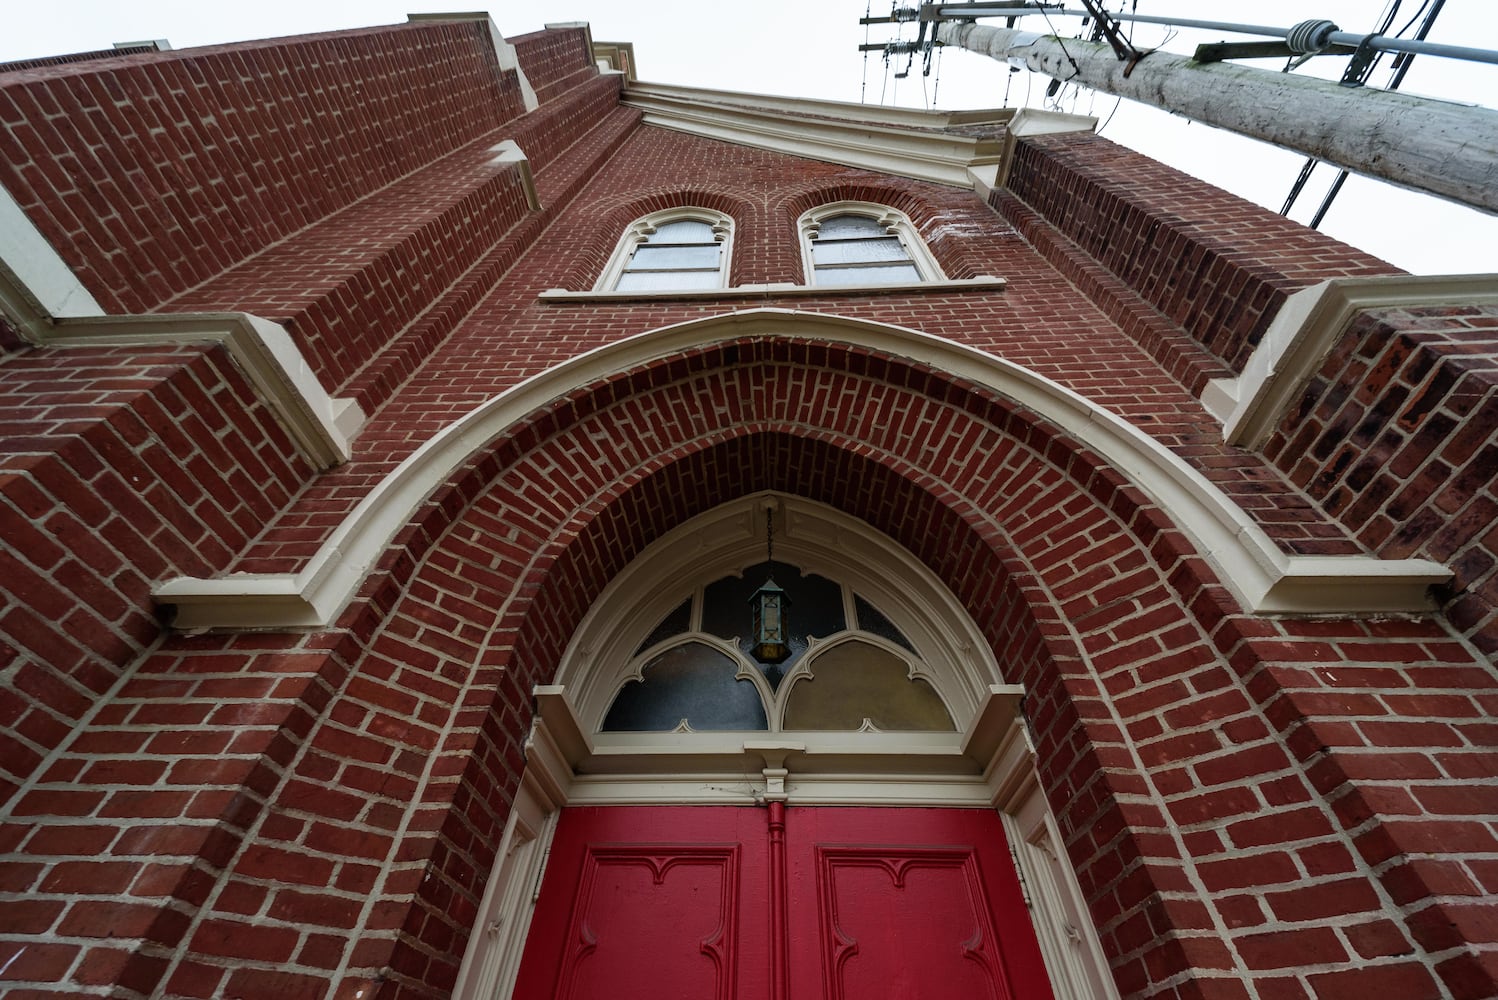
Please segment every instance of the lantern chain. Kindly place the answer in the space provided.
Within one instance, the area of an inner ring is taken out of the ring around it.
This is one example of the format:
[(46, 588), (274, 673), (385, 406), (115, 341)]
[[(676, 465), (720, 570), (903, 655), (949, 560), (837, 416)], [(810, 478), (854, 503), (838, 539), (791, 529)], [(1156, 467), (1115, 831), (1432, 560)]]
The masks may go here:
[(769, 564), (768, 570), (771, 576), (773, 576), (773, 507), (767, 506), (766, 511), (767, 535), (767, 561)]

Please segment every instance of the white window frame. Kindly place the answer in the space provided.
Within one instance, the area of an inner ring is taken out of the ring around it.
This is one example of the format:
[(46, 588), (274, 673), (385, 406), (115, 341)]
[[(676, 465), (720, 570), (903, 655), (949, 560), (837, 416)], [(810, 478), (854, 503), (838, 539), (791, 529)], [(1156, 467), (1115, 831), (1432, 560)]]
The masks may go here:
[(689, 206), (658, 211), (635, 220), (626, 227), (611, 257), (594, 286), (594, 291), (614, 291), (638, 248), (647, 243), (650, 236), (667, 223), (689, 221), (702, 222), (711, 226), (720, 250), (717, 288), (727, 287), (732, 254), (733, 219), (724, 213), (699, 207)]
[[(923, 282), (946, 281), (946, 276), (907, 215), (889, 206), (869, 202), (845, 200), (816, 207), (804, 213), (798, 220), (798, 231), (801, 243), (805, 284), (811, 286), (817, 283), (812, 248), (823, 220), (842, 215), (854, 215), (872, 219), (884, 227), (887, 234), (897, 237)], [(887, 287), (888, 283), (873, 282), (868, 287)], [(827, 287), (851, 287), (845, 285)]]

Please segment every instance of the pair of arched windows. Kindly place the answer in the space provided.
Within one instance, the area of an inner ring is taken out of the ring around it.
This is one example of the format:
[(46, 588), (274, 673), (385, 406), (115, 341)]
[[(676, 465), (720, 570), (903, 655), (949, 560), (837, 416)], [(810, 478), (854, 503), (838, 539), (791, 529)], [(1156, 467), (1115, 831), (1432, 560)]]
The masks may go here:
[[(944, 275), (905, 214), (877, 204), (845, 201), (822, 206), (805, 213), (797, 223), (807, 284), (832, 287), (893, 285), (943, 280)], [(728, 285), (734, 227), (732, 218), (720, 212), (698, 208), (678, 208), (650, 214), (630, 224), (595, 287), (599, 291), (671, 291), (722, 288)]]

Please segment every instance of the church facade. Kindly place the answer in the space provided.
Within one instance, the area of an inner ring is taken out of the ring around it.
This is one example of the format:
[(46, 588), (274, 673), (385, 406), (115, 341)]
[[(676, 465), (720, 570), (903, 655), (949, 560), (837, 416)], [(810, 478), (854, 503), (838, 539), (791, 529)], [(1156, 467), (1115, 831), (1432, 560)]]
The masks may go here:
[(127, 50), (0, 66), (0, 654), (0, 982), (17, 995), (224, 997), (921, 996), (1227, 998), (1488, 998), (1498, 983), (1498, 277), (1416, 277), (1096, 136), (1092, 120), (1035, 111), (923, 112), (642, 84), (630, 49), (569, 23), (506, 40), (485, 16), (451, 14), (383, 27), (180, 51)]

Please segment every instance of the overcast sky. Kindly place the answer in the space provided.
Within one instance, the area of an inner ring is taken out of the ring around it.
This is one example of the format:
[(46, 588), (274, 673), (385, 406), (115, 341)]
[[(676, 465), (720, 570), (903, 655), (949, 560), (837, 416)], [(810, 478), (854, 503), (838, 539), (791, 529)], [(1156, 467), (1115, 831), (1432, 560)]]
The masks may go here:
[[(1103, 119), (1102, 134), (1278, 210), (1303, 162), (1300, 156), (1109, 96), (1068, 88), (1047, 102), (1046, 83), (981, 56), (954, 49), (940, 52), (930, 77), (922, 77), (919, 60), (908, 78), (896, 81), (878, 56), (860, 56), (858, 44), (895, 38), (895, 29), (857, 25), (864, 13), (888, 14), (890, 0), (761, 0), (751, 3), (711, 3), (695, 0), (536, 0), (491, 3), (488, 8), (504, 35), (523, 34), (551, 21), (589, 21), (597, 40), (634, 41), (641, 78), (661, 82), (874, 103), (957, 108), (1048, 106)], [(246, 4), (221, 4), (192, 0), (51, 0), (45, 3), (10, 0), (0, 26), (0, 61), (108, 47), (115, 42), (165, 37), (175, 48), (404, 21), (406, 12), (472, 8), (433, 0), (263, 0)], [(1325, 231), (1416, 273), (1498, 272), (1498, 218), (1354, 176), (1322, 224)], [(1331, 19), (1348, 32), (1369, 32), (1383, 19), (1385, 0), (1128, 0), (1135, 13), (1287, 26), (1310, 17)], [(1403, 83), (1405, 91), (1491, 106), (1498, 102), (1498, 67), (1420, 56)], [(1430, 40), (1498, 50), (1498, 1), (1448, 0)], [(1189, 54), (1198, 42), (1248, 38), (1139, 25), (1133, 29), (1135, 46)], [(1323, 165), (1296, 205), (1294, 218), (1309, 220), (1336, 171)], [(1020, 28), (1068, 35), (1080, 30), (1080, 19), (1030, 15)], [(1299, 72), (1339, 77), (1346, 59), (1320, 57)], [(1403, 0), (1396, 27), (1416, 16), (1421, 0)], [(1387, 56), (1372, 80), (1382, 85), (1390, 75)], [(1255, 63), (1278, 71), (1280, 61)]]

